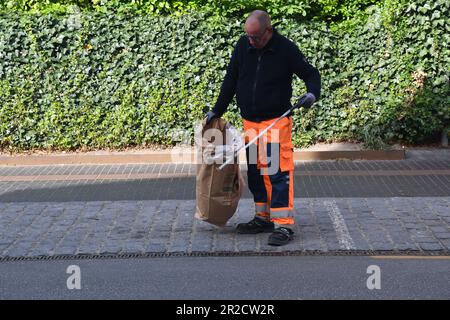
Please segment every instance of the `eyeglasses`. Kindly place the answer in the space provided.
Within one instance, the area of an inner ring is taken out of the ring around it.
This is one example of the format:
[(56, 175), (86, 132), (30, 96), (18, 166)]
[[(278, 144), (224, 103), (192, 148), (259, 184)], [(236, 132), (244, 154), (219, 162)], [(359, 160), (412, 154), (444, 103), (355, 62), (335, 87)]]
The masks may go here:
[(261, 35), (254, 36), (246, 34), (245, 35), (249, 40), (253, 40), (255, 42), (259, 43), (262, 39), (262, 38), (268, 29), (265, 29), (262, 33)]

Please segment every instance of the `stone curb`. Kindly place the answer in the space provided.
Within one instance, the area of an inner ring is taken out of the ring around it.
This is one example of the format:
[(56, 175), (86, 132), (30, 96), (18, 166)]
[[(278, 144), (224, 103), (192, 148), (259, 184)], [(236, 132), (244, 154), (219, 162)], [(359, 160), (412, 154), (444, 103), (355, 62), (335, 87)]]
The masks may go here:
[[(190, 150), (189, 152), (174, 149), (167, 151), (155, 151), (142, 153), (124, 152), (96, 153), (62, 154), (22, 155), (0, 155), (0, 166), (42, 165), (55, 165), (59, 164), (63, 165), (72, 164), (116, 164), (181, 163), (195, 163), (196, 154)], [(298, 161), (311, 160), (336, 160), (340, 159), (355, 160), (405, 160), (405, 150), (353, 150), (343, 151), (294, 151), (294, 160)], [(243, 151), (240, 156), (241, 163), (246, 163)]]

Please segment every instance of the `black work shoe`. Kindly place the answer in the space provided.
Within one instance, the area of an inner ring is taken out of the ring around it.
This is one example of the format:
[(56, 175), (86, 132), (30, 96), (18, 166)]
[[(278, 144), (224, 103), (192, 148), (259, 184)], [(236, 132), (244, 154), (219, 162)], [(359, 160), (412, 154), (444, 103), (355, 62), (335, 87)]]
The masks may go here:
[(274, 223), (258, 218), (255, 217), (254, 219), (246, 223), (241, 223), (237, 225), (237, 232), (243, 234), (255, 234), (265, 232), (272, 232), (274, 229)]
[(294, 232), (291, 229), (287, 228), (281, 227), (276, 229), (275, 229), (268, 239), (268, 244), (274, 246), (281, 246), (287, 244), (293, 237)]

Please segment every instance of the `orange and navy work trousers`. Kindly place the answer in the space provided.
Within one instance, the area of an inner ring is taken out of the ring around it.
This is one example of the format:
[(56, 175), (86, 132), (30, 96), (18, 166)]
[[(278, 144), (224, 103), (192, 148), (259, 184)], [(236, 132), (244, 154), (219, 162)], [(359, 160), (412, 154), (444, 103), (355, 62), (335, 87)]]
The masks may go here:
[[(292, 117), (284, 117), (267, 132), (246, 150), (248, 173), (248, 182), (249, 188), (254, 197), (256, 216), (257, 217), (272, 221), (277, 226), (283, 226), (288, 227), (294, 225), (293, 210), (294, 191), (293, 178), (294, 162), (293, 155), (292, 132)], [(247, 143), (254, 138), (277, 119), (271, 119), (259, 122), (254, 122), (243, 119), (245, 142)]]

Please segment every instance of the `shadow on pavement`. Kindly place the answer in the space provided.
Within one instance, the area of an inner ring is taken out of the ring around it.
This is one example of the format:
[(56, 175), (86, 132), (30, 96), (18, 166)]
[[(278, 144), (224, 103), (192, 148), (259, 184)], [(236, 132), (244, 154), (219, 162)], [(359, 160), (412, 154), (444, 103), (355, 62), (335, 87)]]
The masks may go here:
[[(45, 202), (92, 201), (148, 200), (190, 200), (195, 199), (195, 177), (180, 177), (178, 178), (168, 178), (133, 180), (117, 180), (51, 181), (51, 185), (42, 181), (16, 183), (16, 189), (0, 194), (0, 202)], [(425, 197), (450, 196), (450, 176), (372, 176), (368, 177), (360, 176), (295, 176), (294, 183), (294, 197), (299, 198), (336, 197)], [(252, 198), (247, 185), (242, 198)]]

